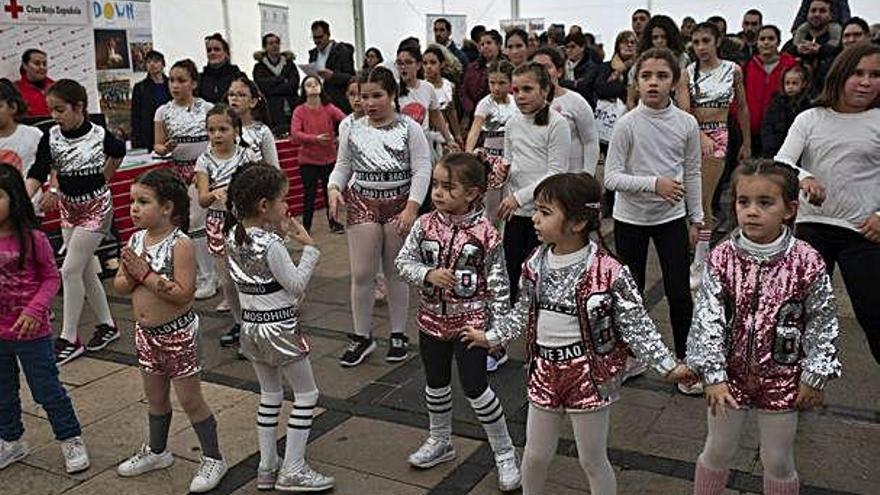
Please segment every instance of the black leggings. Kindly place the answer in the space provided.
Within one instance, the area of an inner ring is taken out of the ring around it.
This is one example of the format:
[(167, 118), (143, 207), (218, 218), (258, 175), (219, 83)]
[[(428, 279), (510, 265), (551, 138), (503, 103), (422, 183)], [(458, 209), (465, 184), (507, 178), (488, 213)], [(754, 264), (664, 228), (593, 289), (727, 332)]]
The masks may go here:
[(693, 305), (689, 284), (688, 231), (685, 219), (678, 219), (664, 224), (644, 226), (630, 224), (615, 220), (614, 233), (616, 251), (621, 259), (629, 268), (640, 290), (644, 293), (648, 247), (649, 241), (653, 241), (659, 258), (665, 293), (668, 302), (676, 354), (678, 358), (685, 358), (687, 336), (691, 325)]
[(880, 364), (880, 293), (877, 283), (880, 278), (880, 245), (867, 240), (857, 232), (841, 227), (817, 223), (799, 223), (796, 227), (796, 236), (807, 242), (821, 254), (825, 262), (828, 273), (833, 274), (835, 262), (839, 267), (858, 322), (863, 329), (876, 362)]
[(505, 254), (506, 266), (509, 278), (511, 294), (511, 305), (516, 304), (522, 266), (528, 256), (540, 243), (535, 232), (533, 223), (530, 217), (514, 215), (504, 226), (504, 236), (503, 243)]
[(450, 341), (439, 340), (428, 335), (423, 332), (419, 332), (419, 342), (420, 354), (424, 368), (428, 387), (436, 389), (448, 386), (451, 382), (451, 366), (454, 355), (456, 361), (460, 382), (466, 396), (471, 399), (475, 399), (481, 396), (488, 386), (486, 366), (487, 349), (476, 346), (467, 350), (467, 344), (457, 339)]
[(330, 221), (327, 188), (329, 177), (333, 169), (335, 164), (331, 163), (326, 165), (300, 164), (300, 173), (304, 189), (304, 200), (303, 225), (306, 230), (310, 231), (312, 224), (314, 209), (314, 204), (316, 196), (318, 184), (320, 181), (328, 221)]

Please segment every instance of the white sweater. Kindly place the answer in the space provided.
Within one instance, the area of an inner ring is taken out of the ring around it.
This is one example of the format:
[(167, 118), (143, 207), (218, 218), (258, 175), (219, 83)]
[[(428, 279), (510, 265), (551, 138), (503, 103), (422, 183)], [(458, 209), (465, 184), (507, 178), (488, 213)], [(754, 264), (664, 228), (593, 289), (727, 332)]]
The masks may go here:
[[(659, 225), (687, 216), (692, 223), (701, 223), (703, 219), (701, 192), (701, 156), (699, 126), (695, 118), (671, 104), (663, 110), (655, 110), (640, 103), (637, 107), (620, 118), (613, 131), (605, 164), (604, 184), (607, 189), (617, 191), (613, 213), (613, 219), (636, 225)], [(672, 205), (654, 192), (658, 177), (668, 177), (682, 182), (685, 188), (685, 200)]]
[(520, 206), (514, 213), (518, 216), (531, 216), (535, 211), (533, 195), (537, 185), (546, 177), (568, 171), (568, 159), (571, 143), (569, 126), (565, 118), (550, 108), (547, 126), (534, 125), (534, 116), (517, 113), (510, 118), (505, 126), (504, 155), (510, 167), (506, 190), (515, 197)]

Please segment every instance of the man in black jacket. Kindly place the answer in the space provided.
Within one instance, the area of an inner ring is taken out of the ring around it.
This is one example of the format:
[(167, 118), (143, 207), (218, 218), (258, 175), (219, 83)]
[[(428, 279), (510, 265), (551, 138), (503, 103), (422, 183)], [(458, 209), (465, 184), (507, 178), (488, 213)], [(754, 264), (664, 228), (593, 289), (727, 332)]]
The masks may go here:
[(451, 38), (452, 25), (446, 18), (439, 18), (434, 21), (433, 26), (434, 39), (435, 43), (447, 48), (460, 62), (462, 67), (462, 73), (471, 60), (459, 49)]
[(164, 73), (165, 61), (163, 54), (157, 51), (151, 50), (144, 57), (148, 75), (134, 86), (132, 94), (131, 119), (131, 138), (132, 148), (140, 148), (152, 150), (154, 143), (154, 114), (158, 107), (171, 100), (167, 77)]
[(263, 36), (262, 41), (263, 50), (254, 53), (254, 59), (257, 61), (253, 69), (253, 79), (260, 89), (267, 101), (268, 111), (274, 134), (280, 137), (288, 133), (292, 113), (297, 101), (299, 82), (299, 73), (294, 63), (295, 55), (289, 51), (281, 52), (281, 41), (279, 36), (270, 33)]
[(331, 39), (329, 24), (325, 21), (319, 20), (312, 23), (311, 29), (312, 37), (316, 47), (309, 51), (309, 62), (318, 65), (318, 74), (322, 77), (325, 91), (333, 103), (346, 113), (351, 113), (351, 108), (346, 97), (346, 88), (350, 79), (355, 73), (353, 53), (354, 49), (352, 45), (344, 42), (337, 42)]

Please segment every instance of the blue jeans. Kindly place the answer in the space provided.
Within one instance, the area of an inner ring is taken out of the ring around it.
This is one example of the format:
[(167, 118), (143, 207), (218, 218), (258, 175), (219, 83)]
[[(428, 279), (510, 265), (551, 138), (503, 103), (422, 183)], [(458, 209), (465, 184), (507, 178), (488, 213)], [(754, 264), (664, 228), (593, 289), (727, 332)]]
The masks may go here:
[(81, 428), (70, 400), (58, 377), (59, 373), (56, 365), (51, 336), (32, 341), (18, 342), (0, 340), (0, 438), (6, 441), (15, 441), (21, 438), (24, 432), (24, 427), (21, 420), (21, 410), (19, 380), (19, 361), (34, 400), (43, 407), (47, 414), (57, 440), (64, 440), (81, 435)]

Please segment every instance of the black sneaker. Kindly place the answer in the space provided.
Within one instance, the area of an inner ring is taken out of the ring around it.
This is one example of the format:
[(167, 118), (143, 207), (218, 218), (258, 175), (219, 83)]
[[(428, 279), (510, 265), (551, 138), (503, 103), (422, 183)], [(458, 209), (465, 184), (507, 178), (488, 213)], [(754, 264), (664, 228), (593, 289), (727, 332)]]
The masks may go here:
[(392, 333), (389, 338), (389, 346), (386, 358), (386, 362), (397, 362), (405, 360), (408, 356), (408, 346), (409, 340), (407, 336), (401, 333)]
[(335, 221), (330, 223), (330, 230), (332, 233), (339, 234), (344, 234), (345, 230), (343, 225), (340, 223)]
[(110, 343), (119, 338), (120, 334), (116, 327), (106, 324), (100, 324), (96, 326), (96, 330), (91, 339), (85, 345), (86, 350), (91, 351), (98, 351), (106, 347)]
[(60, 366), (65, 364), (82, 355), (85, 351), (85, 347), (78, 342), (73, 343), (59, 337), (56, 340), (54, 344), (54, 350), (56, 361), (56, 365)]
[(340, 359), (340, 365), (344, 367), (351, 367), (359, 365), (370, 354), (376, 349), (376, 343), (372, 338), (368, 338), (352, 334), (348, 336), (351, 340), (350, 345)]
[(231, 347), (238, 344), (240, 339), (240, 335), (241, 327), (239, 324), (234, 324), (227, 333), (220, 337), (220, 343), (221, 347)]

